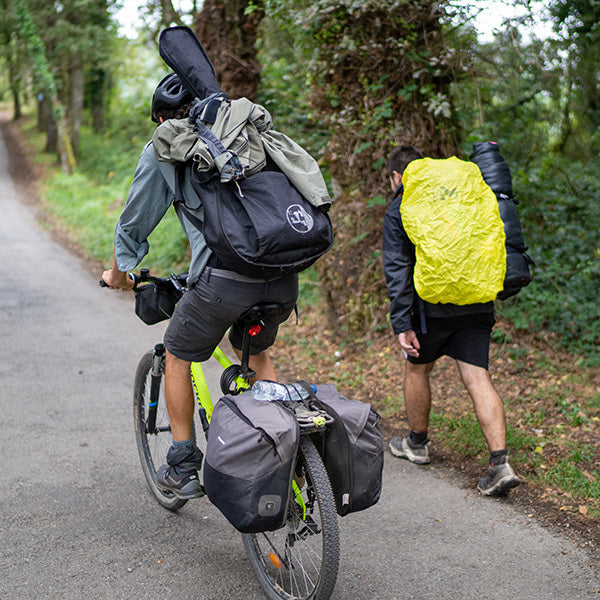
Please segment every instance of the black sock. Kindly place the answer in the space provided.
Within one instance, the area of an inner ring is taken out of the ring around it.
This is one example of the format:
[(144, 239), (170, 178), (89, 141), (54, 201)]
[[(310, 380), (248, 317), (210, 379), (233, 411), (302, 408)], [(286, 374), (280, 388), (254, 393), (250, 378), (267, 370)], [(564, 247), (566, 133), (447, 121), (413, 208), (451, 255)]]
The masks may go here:
[(410, 441), (411, 441), (413, 445), (421, 445), (425, 444), (428, 440), (427, 439), (427, 432), (418, 432), (411, 430), (410, 431)]
[(506, 461), (501, 458), (507, 456), (509, 452), (505, 449), (496, 451), (490, 452), (490, 456), (489, 463), (492, 466), (500, 464)]

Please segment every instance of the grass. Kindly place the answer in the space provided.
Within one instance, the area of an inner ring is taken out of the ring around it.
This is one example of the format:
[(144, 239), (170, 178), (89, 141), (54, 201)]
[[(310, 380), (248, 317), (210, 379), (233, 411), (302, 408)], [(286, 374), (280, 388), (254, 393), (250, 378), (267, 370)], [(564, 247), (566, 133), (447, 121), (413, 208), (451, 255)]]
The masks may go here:
[[(114, 228), (127, 199), (127, 194), (143, 143), (135, 137), (126, 153), (123, 149), (124, 141), (115, 151), (110, 137), (104, 138), (94, 135), (84, 127), (81, 133), (82, 155), (87, 157), (74, 174), (67, 176), (60, 171), (54, 156), (44, 152), (45, 136), (36, 130), (34, 115), (26, 115), (20, 124), (29, 146), (33, 149), (36, 164), (42, 166), (44, 175), (41, 190), (42, 200), (50, 220), (58, 225), (81, 250), (83, 254), (108, 267), (112, 260)], [(141, 263), (141, 267), (146, 266), (159, 274), (186, 269), (187, 241), (174, 212), (171, 208), (166, 216), (148, 239), (153, 255)], [(99, 157), (94, 162), (90, 156)]]

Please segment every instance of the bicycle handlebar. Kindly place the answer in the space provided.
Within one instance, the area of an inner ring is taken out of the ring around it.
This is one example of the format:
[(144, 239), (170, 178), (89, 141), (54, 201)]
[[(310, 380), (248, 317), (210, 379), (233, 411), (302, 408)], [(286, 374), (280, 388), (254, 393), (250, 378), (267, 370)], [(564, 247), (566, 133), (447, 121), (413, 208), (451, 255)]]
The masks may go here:
[[(182, 293), (186, 291), (186, 284), (188, 273), (174, 274), (173, 272), (168, 278), (163, 278), (150, 275), (149, 270), (144, 268), (140, 270), (140, 273), (127, 273), (134, 283), (134, 289), (139, 284), (145, 282), (152, 282), (160, 286), (173, 286), (178, 291)], [(100, 287), (109, 287), (107, 283), (100, 278), (99, 283)]]

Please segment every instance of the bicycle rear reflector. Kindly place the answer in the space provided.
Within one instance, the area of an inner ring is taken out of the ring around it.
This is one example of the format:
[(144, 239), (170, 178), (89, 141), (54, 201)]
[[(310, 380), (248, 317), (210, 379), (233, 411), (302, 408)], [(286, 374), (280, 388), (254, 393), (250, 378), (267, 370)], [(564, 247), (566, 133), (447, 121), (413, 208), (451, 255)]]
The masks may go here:
[(254, 337), (255, 336), (259, 334), (262, 328), (261, 325), (257, 325), (251, 326), (248, 330), (249, 335)]

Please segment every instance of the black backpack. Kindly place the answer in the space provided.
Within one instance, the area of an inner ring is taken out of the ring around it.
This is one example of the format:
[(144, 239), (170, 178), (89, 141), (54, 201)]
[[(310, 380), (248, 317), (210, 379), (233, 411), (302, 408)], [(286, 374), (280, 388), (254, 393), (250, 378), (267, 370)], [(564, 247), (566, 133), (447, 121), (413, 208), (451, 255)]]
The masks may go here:
[(507, 266), (503, 289), (498, 295), (498, 299), (503, 300), (515, 295), (531, 281), (530, 266), (535, 264), (527, 253), (516, 208), (518, 203), (514, 196), (510, 168), (500, 153), (498, 144), (494, 142), (482, 142), (473, 144), (473, 148), (470, 158), (479, 168), (485, 181), (497, 197), (500, 216), (504, 224), (504, 230), (506, 238)]
[(273, 165), (272, 170), (263, 170), (249, 177), (226, 183), (221, 182), (217, 175), (206, 181), (201, 180), (196, 169), (191, 168), (191, 184), (203, 208), (204, 216), (202, 221), (194, 216), (186, 205), (180, 186), (184, 165), (177, 168), (175, 205), (203, 233), (206, 243), (216, 256), (219, 266), (252, 277), (269, 280), (306, 269), (331, 248), (333, 241), (332, 225), (327, 213), (311, 204), (299, 193), (286, 176)]
[(201, 119), (195, 119), (198, 135), (209, 143), (209, 148), (220, 156), (228, 156), (229, 181), (223, 182), (217, 172), (208, 177), (191, 167), (191, 183), (197, 198), (187, 200), (196, 207), (199, 199), (203, 209), (203, 220), (198, 219), (191, 213), (181, 192), (181, 179), (185, 165), (177, 166), (175, 206), (202, 232), (208, 246), (217, 258), (218, 266), (260, 279), (276, 279), (289, 273), (303, 271), (330, 249), (333, 243), (332, 225), (326, 211), (329, 206), (315, 207), (303, 197), (280, 169), (269, 159), (262, 171), (244, 178), (236, 154), (225, 150), (221, 142), (206, 125), (214, 121), (219, 102), (210, 102), (214, 98), (227, 97), (217, 83), (214, 70), (200, 42), (188, 27), (174, 27), (163, 30), (159, 39), (159, 49), (161, 56), (195, 97), (206, 101), (207, 107)]

